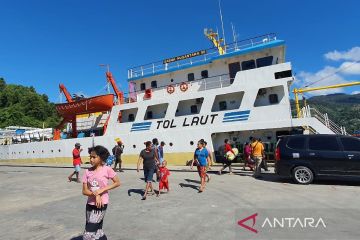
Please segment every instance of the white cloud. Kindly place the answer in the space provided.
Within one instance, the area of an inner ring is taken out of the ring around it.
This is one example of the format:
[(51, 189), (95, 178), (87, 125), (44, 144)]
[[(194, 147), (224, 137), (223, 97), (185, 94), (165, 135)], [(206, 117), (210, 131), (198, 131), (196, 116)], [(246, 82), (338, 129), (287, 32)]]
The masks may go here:
[(356, 46), (358, 47), (354, 47), (347, 51), (339, 51), (335, 50), (331, 52), (329, 52), (324, 55), (326, 59), (336, 61), (342, 60), (349, 61), (359, 61), (360, 59), (360, 47)]
[(351, 94), (353, 95), (358, 94), (360, 94), (360, 91), (353, 91)]
[[(341, 62), (340, 66), (336, 67), (330, 66), (326, 66), (322, 69), (314, 73), (310, 72), (303, 71), (298, 74), (297, 79), (300, 80), (296, 82), (295, 85), (304, 88), (310, 87), (311, 88), (316, 87), (333, 85), (352, 82), (354, 82), (346, 78), (346, 75), (360, 75), (360, 56), (360, 47), (356, 46), (347, 51), (339, 51), (335, 50), (324, 55), (326, 59), (337, 61)], [(347, 88), (335, 88), (333, 89), (328, 89), (309, 92), (305, 93), (308, 95), (324, 95), (336, 93), (345, 93)], [(359, 93), (360, 91), (356, 91), (351, 94)]]
[(339, 70), (342, 70), (339, 73), (351, 75), (360, 75), (360, 62), (345, 62), (340, 65)]

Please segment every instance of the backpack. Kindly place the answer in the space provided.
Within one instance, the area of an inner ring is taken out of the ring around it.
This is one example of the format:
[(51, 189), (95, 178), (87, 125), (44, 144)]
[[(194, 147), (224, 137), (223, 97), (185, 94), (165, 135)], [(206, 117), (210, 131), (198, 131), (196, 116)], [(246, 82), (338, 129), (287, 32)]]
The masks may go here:
[(113, 163), (115, 159), (115, 156), (114, 155), (111, 155), (107, 158), (106, 162), (106, 166), (111, 166)]

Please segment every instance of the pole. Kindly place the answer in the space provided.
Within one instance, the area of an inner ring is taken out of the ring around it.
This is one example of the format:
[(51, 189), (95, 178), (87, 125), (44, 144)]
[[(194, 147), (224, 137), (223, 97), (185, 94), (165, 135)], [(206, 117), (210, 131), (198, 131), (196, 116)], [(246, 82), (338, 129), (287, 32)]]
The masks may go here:
[(226, 50), (226, 44), (225, 35), (224, 28), (223, 19), (221, 7), (221, 0), (219, 0), (219, 8), (221, 21), (222, 27), (222, 31), (224, 44), (225, 52)]
[(300, 118), (301, 115), (300, 110), (298, 95), (298, 89), (294, 89), (293, 91), (295, 96), (295, 104), (296, 108), (297, 118)]

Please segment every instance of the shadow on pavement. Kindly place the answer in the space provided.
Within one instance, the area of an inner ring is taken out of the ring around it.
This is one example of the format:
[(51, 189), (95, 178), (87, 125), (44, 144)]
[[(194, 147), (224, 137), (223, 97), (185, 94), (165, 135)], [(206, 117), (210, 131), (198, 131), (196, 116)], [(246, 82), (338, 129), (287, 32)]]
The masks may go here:
[(131, 193), (135, 193), (141, 195), (141, 197), (144, 193), (144, 190), (142, 189), (129, 189), (128, 192), (128, 196), (131, 196)]
[(202, 183), (198, 180), (186, 179), (184, 179), (186, 182), (191, 183), (195, 183), (199, 184)]
[(198, 186), (192, 184), (180, 183), (179, 186), (183, 188), (184, 187), (186, 187), (191, 188), (195, 190), (199, 190)]

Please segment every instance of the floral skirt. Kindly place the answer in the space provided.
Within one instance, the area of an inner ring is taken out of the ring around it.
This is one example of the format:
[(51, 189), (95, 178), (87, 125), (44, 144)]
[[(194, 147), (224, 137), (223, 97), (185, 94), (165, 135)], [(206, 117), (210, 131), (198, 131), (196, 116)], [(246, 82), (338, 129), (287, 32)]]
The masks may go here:
[(106, 212), (107, 207), (106, 203), (102, 208), (98, 208), (94, 205), (91, 205), (87, 204), (86, 207), (86, 220), (85, 231), (83, 235), (83, 240), (107, 240), (107, 238), (102, 228), (103, 224), (103, 220)]

